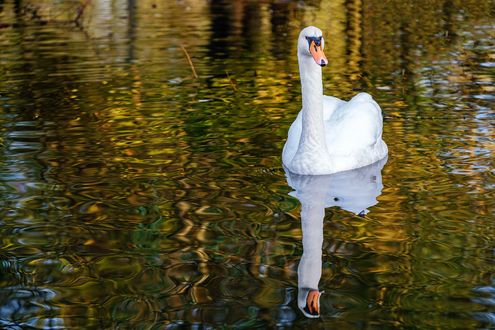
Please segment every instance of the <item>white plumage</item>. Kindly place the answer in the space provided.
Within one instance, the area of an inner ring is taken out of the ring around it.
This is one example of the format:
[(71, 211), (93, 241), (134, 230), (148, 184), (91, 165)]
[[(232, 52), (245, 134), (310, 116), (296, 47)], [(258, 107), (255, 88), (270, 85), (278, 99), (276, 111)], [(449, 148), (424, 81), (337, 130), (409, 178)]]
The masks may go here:
[[(298, 306), (304, 315), (311, 318), (319, 317), (320, 296), (319, 283), (322, 272), (322, 247), (324, 238), (323, 231), (323, 225), (325, 214), (325, 208), (336, 206), (356, 214), (363, 216), (368, 212), (368, 208), (378, 203), (377, 199), (383, 188), (381, 172), (388, 158), (383, 159), (370, 165), (356, 169), (328, 175), (299, 175), (286, 171), (287, 183), (295, 190), (289, 194), (301, 202), (301, 217), (303, 252), (298, 268)], [(311, 292), (317, 299), (308, 299)], [(312, 303), (317, 308), (308, 308)]]
[[(282, 159), (283, 163), (291, 172), (306, 175), (315, 175), (330, 174), (357, 168), (371, 164), (385, 157), (388, 152), (387, 146), (382, 139), (382, 131), (383, 121), (380, 107), (368, 93), (360, 93), (347, 102), (336, 98), (323, 95), (321, 66), (326, 64), (323, 52), (324, 43), (321, 30), (315, 27), (307, 27), (301, 31), (298, 43), (298, 56), (302, 88), (303, 107), (290, 128), (287, 140), (283, 150)], [(316, 58), (315, 53), (309, 50), (313, 45), (307, 41), (320, 37), (321, 42), (320, 57)]]

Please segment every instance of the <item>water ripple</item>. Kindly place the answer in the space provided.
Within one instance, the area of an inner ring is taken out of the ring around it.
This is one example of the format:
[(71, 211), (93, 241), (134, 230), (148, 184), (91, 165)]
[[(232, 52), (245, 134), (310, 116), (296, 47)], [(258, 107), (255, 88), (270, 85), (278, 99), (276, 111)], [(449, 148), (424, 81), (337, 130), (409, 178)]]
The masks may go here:
[[(493, 9), (488, 2), (396, 1), (342, 2), (247, 1), (127, 2), (94, 1), (86, 8), (79, 27), (74, 27), (74, 2), (53, 5), (23, 1), (0, 1), (0, 152), (0, 327), (16, 329), (33, 328), (248, 328), (476, 328), (493, 326), (493, 231), (495, 173), (493, 169)], [(298, 267), (303, 251), (299, 201), (291, 195), (279, 157), (289, 127), (301, 107), (300, 86), (295, 50), (298, 31), (309, 19), (325, 31), (329, 66), (323, 70), (325, 93), (347, 99), (359, 91), (369, 91), (382, 107), (385, 120), (384, 135), (391, 153), (382, 173), (383, 188), (375, 204), (363, 218), (338, 207), (327, 208), (324, 215), (321, 289), (321, 319), (307, 320), (297, 308)], [(188, 51), (199, 78), (195, 79), (181, 45)]]

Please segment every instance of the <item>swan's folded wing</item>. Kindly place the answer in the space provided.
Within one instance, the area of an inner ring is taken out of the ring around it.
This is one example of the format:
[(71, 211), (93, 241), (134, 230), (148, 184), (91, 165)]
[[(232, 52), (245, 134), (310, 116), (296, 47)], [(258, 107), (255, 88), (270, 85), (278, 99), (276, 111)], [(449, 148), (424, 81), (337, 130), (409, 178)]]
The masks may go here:
[(364, 93), (360, 93), (344, 105), (336, 109), (329, 120), (325, 121), (326, 138), (327, 146), (330, 154), (341, 155), (349, 155), (362, 150), (367, 150), (375, 144), (381, 139), (383, 122), (381, 110), (377, 103), (373, 100), (369, 94)]

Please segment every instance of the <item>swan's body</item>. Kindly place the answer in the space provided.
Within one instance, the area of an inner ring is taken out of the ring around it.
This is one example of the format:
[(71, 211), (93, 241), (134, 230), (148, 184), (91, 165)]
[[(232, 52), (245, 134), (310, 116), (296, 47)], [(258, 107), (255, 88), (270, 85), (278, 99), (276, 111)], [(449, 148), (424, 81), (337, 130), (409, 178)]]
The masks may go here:
[[(368, 93), (360, 93), (347, 102), (336, 98), (323, 95), (322, 74), (321, 66), (326, 65), (326, 59), (322, 51), (324, 44), (320, 30), (314, 27), (307, 27), (301, 31), (298, 43), (298, 57), (302, 88), (303, 108), (290, 128), (287, 140), (283, 150), (282, 159), (283, 163), (291, 172), (304, 175), (317, 175), (330, 174), (362, 167), (373, 163), (385, 157), (388, 152), (387, 146), (382, 139), (382, 131), (383, 121), (380, 107)], [(316, 39), (321, 41), (321, 49), (311, 42)]]

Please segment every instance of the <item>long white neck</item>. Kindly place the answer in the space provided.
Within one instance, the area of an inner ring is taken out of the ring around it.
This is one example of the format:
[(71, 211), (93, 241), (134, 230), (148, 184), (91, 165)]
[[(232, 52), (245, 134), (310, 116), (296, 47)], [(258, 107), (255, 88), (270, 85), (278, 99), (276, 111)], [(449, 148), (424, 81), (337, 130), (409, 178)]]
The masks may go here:
[(298, 289), (308, 288), (318, 290), (318, 284), (321, 277), (322, 269), (322, 255), (323, 233), (323, 222), (325, 214), (325, 209), (324, 204), (318, 201), (313, 203), (302, 203), (301, 218), (302, 224), (301, 222), (303, 237), (303, 254), (298, 267)]
[(312, 57), (298, 53), (299, 68), (302, 88), (302, 132), (298, 148), (298, 152), (310, 152), (321, 151), (326, 152), (325, 138), (323, 116), (323, 95), (322, 70), (320, 66), (315, 63)]

